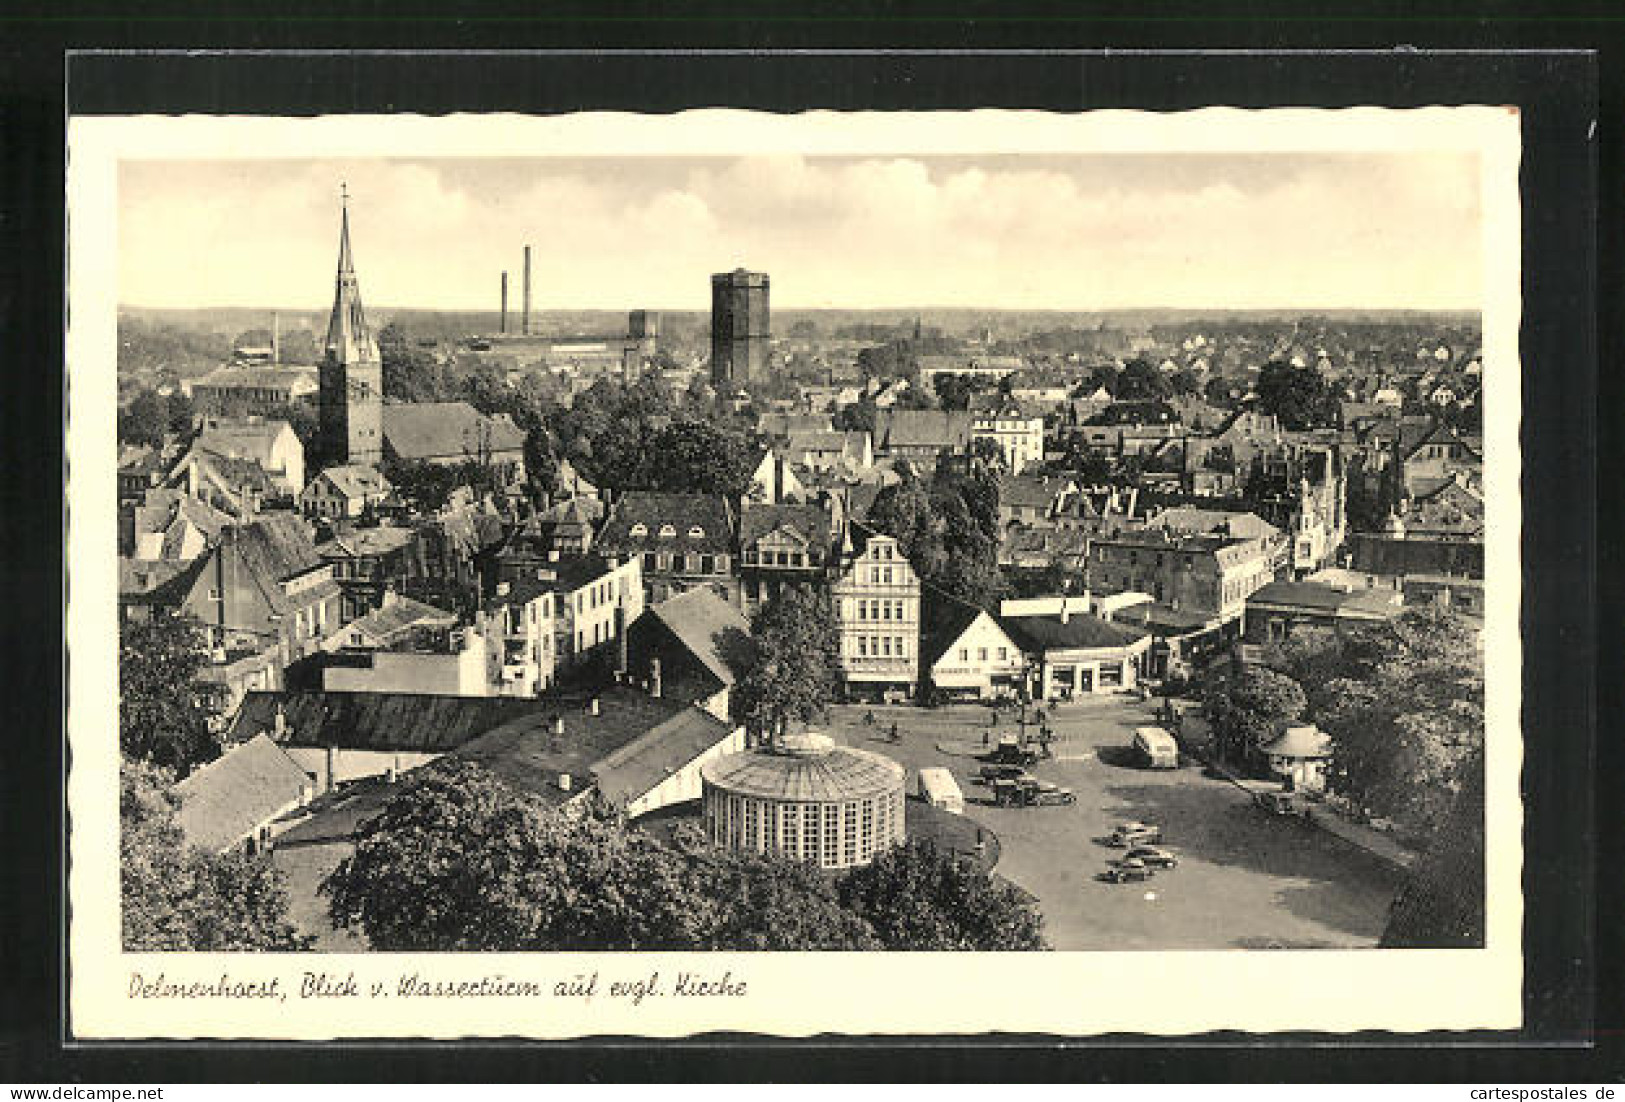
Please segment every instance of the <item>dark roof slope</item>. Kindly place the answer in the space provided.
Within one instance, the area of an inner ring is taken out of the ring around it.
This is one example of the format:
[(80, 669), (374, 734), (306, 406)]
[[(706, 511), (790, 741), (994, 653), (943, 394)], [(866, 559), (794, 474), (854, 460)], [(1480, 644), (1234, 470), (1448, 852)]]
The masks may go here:
[(648, 607), (643, 614), (661, 622), (706, 669), (725, 687), (735, 683), (735, 673), (722, 655), (723, 641), (732, 633), (750, 633), (750, 623), (740, 611), (719, 597), (710, 588), (697, 588)]
[(262, 732), (274, 732), (277, 708), (280, 704), (285, 718), (285, 734), (273, 737), (280, 747), (320, 747), (331, 745), (343, 749), (401, 751), (439, 753), (453, 750), (480, 734), (513, 719), (541, 711), (549, 706), (543, 700), (499, 697), (456, 697), (401, 693), (330, 692), (258, 692), (248, 692), (232, 724), (230, 737), (238, 741)]
[(740, 519), (740, 545), (746, 546), (782, 527), (788, 527), (806, 537), (814, 544), (829, 544), (831, 535), (832, 523), (829, 513), (819, 506), (800, 504), (765, 504), (747, 503), (742, 509)]
[(1146, 637), (1148, 633), (1140, 629), (1110, 622), (1088, 614), (1071, 614), (1064, 623), (1058, 616), (1035, 616), (997, 617), (998, 621), (1015, 642), (1028, 652), (1062, 649), (1090, 649), (1127, 647)]
[[(681, 552), (730, 553), (733, 545), (733, 513), (723, 495), (633, 491), (624, 495), (605, 521), (598, 538), (599, 546), (609, 552), (632, 553), (660, 550)], [(658, 533), (668, 524), (675, 534), (663, 537)], [(645, 535), (633, 535), (633, 528), (643, 524)], [(696, 526), (703, 534), (696, 539), (689, 534)]]

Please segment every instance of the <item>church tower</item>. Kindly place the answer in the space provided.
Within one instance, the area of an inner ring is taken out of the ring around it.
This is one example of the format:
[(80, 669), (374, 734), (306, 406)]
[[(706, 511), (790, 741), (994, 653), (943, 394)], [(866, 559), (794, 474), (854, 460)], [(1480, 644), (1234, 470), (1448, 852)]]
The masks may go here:
[(382, 366), (377, 344), (365, 318), (352, 258), (348, 224), (347, 191), (341, 190), (342, 215), (335, 294), (320, 370), (320, 422), (322, 449), (327, 464), (378, 463), (382, 456)]

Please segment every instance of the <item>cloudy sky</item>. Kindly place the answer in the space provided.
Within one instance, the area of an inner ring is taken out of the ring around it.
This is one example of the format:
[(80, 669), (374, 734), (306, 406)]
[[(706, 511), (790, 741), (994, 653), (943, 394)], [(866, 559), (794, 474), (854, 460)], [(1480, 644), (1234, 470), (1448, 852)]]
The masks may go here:
[(364, 300), (378, 307), (496, 309), (501, 270), (510, 271), (511, 301), (517, 307), (522, 245), (532, 245), (535, 308), (708, 309), (709, 273), (743, 266), (771, 273), (774, 305), (780, 308), (949, 306), (1089, 310), (1139, 306), (1476, 309), (1480, 304), (1482, 255), (1477, 158), (1469, 154), (1262, 154), (932, 157), (595, 158), (313, 161), (124, 162), (120, 172), (120, 301), (126, 305), (321, 308), (330, 300), (341, 181), (351, 190), (352, 234)]

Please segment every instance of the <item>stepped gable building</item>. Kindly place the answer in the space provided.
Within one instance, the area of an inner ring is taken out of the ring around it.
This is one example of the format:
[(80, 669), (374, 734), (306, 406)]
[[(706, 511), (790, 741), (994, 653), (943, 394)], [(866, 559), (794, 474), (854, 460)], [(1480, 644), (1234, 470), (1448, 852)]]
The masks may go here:
[(769, 275), (740, 269), (712, 275), (711, 364), (713, 385), (719, 393), (730, 393), (761, 377), (766, 368), (771, 334), (769, 316)]
[(920, 580), (895, 539), (855, 523), (849, 525), (849, 547), (832, 590), (840, 633), (840, 663), (848, 694), (911, 697), (920, 674)]
[(346, 194), (343, 205), (334, 303), (326, 336), (323, 359), (319, 367), (320, 429), (324, 455), (332, 463), (377, 463), (383, 456), (383, 388), (381, 358), (376, 340), (365, 317), (351, 251)]

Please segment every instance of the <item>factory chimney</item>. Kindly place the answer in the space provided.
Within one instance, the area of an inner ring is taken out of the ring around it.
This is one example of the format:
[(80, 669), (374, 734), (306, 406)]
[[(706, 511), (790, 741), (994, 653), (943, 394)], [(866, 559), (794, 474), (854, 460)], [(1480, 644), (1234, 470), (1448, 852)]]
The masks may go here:
[(501, 300), (499, 332), (503, 334), (507, 333), (508, 291), (508, 273), (504, 270), (501, 274)]
[(531, 246), (525, 245), (523, 252), (523, 275), (522, 286), (523, 300), (521, 333), (528, 336), (530, 332), (531, 294)]
[(279, 314), (273, 310), (272, 321), (271, 341), (272, 365), (280, 365)]

